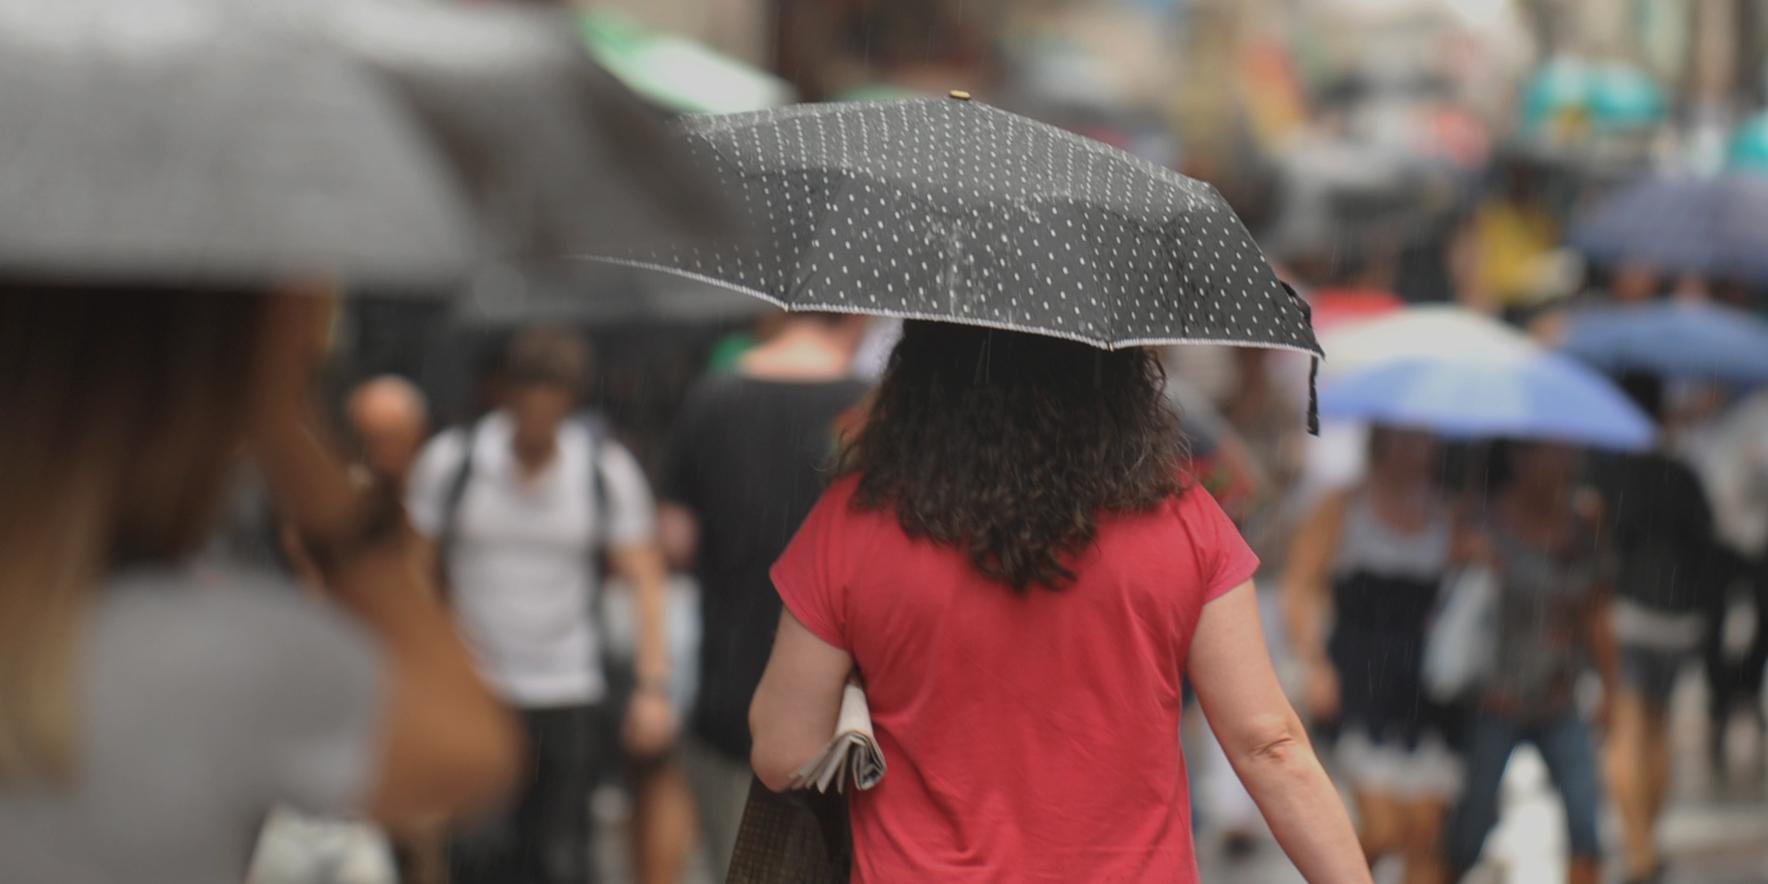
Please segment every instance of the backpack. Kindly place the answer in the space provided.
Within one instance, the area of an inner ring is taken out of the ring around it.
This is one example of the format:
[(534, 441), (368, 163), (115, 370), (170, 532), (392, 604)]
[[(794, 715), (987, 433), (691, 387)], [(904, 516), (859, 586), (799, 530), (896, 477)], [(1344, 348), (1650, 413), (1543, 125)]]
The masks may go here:
[[(463, 436), (461, 459), (445, 488), (441, 511), (441, 518), (435, 553), (440, 587), (445, 597), (451, 593), (451, 584), (447, 575), (447, 563), (451, 552), (458, 540), (459, 510), (472, 476), (478, 423), (450, 430)], [(603, 441), (607, 432), (606, 422), (600, 414), (586, 411), (570, 419), (586, 429), (590, 467), (588, 489), (595, 535), (591, 539), (595, 567), (599, 573), (605, 573), (606, 534), (609, 528), (609, 510), (601, 461)], [(598, 604), (600, 599), (591, 599), (592, 611)], [(597, 580), (598, 593), (601, 582)]]

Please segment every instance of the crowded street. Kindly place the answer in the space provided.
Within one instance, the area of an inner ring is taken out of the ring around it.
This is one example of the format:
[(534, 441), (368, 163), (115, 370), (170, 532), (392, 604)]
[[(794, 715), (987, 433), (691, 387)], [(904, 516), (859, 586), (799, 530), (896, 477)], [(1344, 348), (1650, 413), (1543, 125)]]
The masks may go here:
[(733, 884), (931, 881), (1143, 881), (1356, 884), (1749, 884), (1768, 881), (1768, 0), (0, 0), (0, 884)]

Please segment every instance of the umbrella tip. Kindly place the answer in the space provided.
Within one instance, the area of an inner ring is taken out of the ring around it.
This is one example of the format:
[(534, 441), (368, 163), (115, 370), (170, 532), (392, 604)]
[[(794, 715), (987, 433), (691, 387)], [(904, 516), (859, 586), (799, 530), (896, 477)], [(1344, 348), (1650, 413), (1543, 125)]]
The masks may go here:
[(970, 91), (954, 89), (949, 91), (948, 97), (956, 100), (967, 101), (972, 98)]

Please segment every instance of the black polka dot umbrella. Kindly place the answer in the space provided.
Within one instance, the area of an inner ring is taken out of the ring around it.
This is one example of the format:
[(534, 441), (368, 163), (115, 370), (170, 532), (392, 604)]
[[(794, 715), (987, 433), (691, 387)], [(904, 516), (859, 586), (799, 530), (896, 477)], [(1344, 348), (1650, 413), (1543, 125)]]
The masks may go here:
[(1095, 141), (955, 95), (949, 98), (802, 105), (750, 113), (686, 118), (679, 124), (691, 151), (721, 179), (751, 235), (739, 241), (682, 244), (596, 257), (703, 279), (766, 299), (785, 308), (942, 320), (1070, 338), (1104, 348), (1175, 343), (1209, 343), (1291, 349), (1319, 355), (1305, 303), (1277, 279), (1244, 226), (1213, 187)]

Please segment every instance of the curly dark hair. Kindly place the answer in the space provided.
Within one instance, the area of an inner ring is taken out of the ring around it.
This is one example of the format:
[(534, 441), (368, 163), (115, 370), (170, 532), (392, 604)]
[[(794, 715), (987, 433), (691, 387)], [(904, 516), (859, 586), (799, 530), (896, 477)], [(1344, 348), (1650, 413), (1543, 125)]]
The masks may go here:
[(1176, 412), (1164, 395), (1164, 373), (1154, 353), (1143, 348), (1109, 351), (1050, 337), (936, 322), (908, 321), (862, 427), (843, 447), (840, 472), (859, 475), (854, 507), (873, 510), (893, 509), (907, 535), (965, 549), (977, 571), (1022, 593), (1033, 586), (1059, 590), (1075, 578), (1069, 563), (1094, 540), (1100, 518), (1111, 513), (1148, 511), (1183, 490), (1187, 455)]

